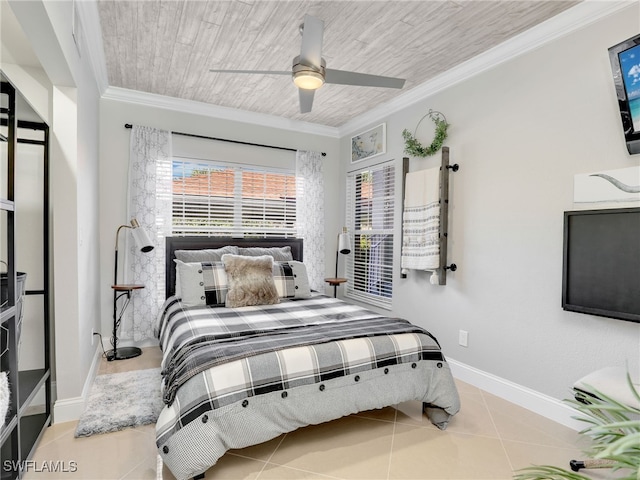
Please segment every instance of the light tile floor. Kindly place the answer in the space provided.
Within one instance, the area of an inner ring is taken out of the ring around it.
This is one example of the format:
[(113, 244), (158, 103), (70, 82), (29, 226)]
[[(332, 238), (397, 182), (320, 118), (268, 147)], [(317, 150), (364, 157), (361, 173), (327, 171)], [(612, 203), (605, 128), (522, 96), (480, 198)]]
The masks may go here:
[[(404, 479), (455, 479), (460, 480), (511, 479), (513, 470), (533, 464), (550, 464), (567, 468), (569, 459), (582, 457), (581, 450), (587, 446), (585, 439), (572, 430), (465, 383), (457, 382), (461, 399), (462, 410), (454, 417), (446, 431), (436, 429), (421, 412), (420, 402), (407, 402), (396, 406), (350, 416), (331, 422), (301, 429), (256, 446), (228, 452), (205, 476), (211, 480), (232, 480), (347, 479), (351, 480)], [(78, 469), (74, 472), (28, 472), (24, 479), (54, 478), (83, 479), (174, 479), (173, 475), (158, 460), (154, 440), (154, 426), (148, 426), (84, 438), (73, 438), (77, 422), (55, 424), (48, 428), (32, 459), (35, 467), (45, 462), (60, 461), (68, 467), (73, 460)], [(157, 367), (160, 361), (159, 348), (148, 348), (139, 358), (116, 362), (102, 362), (98, 374)], [(592, 478), (610, 478), (608, 471), (589, 471)]]

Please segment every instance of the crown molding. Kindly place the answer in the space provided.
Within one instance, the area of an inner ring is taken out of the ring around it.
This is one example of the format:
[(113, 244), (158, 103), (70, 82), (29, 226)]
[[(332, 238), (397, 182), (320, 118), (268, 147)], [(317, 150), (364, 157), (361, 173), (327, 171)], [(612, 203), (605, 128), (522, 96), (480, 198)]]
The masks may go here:
[(74, 4), (80, 18), (82, 27), (82, 33), (85, 38), (85, 44), (90, 63), (100, 95), (104, 94), (108, 86), (108, 76), (106, 64), (106, 58), (104, 54), (104, 48), (97, 1), (94, 0), (90, 1), (75, 1)]
[(184, 113), (262, 126), (266, 126), (301, 133), (315, 134), (335, 138), (339, 138), (338, 128), (312, 123), (293, 120), (282, 117), (230, 108), (189, 100), (116, 87), (108, 87), (102, 97), (103, 99), (120, 101), (138, 105), (159, 108)]
[(352, 119), (338, 127), (340, 137), (344, 137), (369, 126), (378, 123), (384, 118), (422, 101), (452, 86), (564, 36), (617, 12), (633, 5), (638, 5), (638, 0), (584, 0), (579, 4), (518, 35), (406, 92), (383, 104), (377, 106), (365, 113)]

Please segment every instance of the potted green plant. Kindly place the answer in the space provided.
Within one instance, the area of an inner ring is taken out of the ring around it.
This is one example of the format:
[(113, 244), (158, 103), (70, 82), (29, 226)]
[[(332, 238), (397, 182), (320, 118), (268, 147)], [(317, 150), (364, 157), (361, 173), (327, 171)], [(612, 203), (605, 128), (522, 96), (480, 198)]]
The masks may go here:
[[(624, 480), (640, 480), (640, 408), (622, 403), (595, 389), (587, 404), (575, 399), (564, 400), (583, 415), (575, 418), (589, 425), (579, 433), (589, 436), (592, 441), (591, 447), (584, 452), (588, 458), (606, 460), (607, 467), (616, 472), (617, 478)], [(591, 478), (580, 473), (553, 466), (537, 465), (514, 471), (514, 480), (589, 480)], [(634, 397), (640, 407), (640, 396), (628, 374), (627, 381)]]

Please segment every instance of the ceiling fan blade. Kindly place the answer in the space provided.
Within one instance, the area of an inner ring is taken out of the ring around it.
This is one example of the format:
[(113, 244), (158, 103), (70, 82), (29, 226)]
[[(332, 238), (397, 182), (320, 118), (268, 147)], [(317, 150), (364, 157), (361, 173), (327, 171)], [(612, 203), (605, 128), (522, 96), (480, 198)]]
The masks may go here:
[(300, 110), (301, 113), (307, 113), (311, 112), (314, 96), (315, 90), (310, 90), (299, 88), (299, 92)]
[(254, 70), (229, 70), (213, 69), (208, 70), (213, 73), (229, 73), (252, 74), (263, 74), (286, 75), (290, 75), (293, 73), (290, 71), (276, 71)]
[(325, 83), (334, 84), (380, 87), (391, 88), (403, 88), (406, 79), (366, 74), (361, 73), (330, 69), (325, 69)]
[(310, 15), (305, 15), (302, 31), (302, 42), (300, 58), (300, 62), (306, 65), (315, 67), (319, 69), (321, 67), (323, 39), (324, 21)]

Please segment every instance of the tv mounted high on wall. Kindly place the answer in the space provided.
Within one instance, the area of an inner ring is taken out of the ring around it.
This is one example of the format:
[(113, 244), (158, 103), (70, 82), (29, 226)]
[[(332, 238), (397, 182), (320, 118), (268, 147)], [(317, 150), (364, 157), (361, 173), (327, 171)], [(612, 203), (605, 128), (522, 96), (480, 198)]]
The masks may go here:
[(562, 298), (562, 306), (565, 310), (608, 317), (640, 323), (640, 208), (615, 208), (594, 210), (568, 211), (564, 213), (564, 232)]
[(640, 153), (640, 34), (608, 49), (621, 118), (624, 133), (628, 151), (631, 155)]

